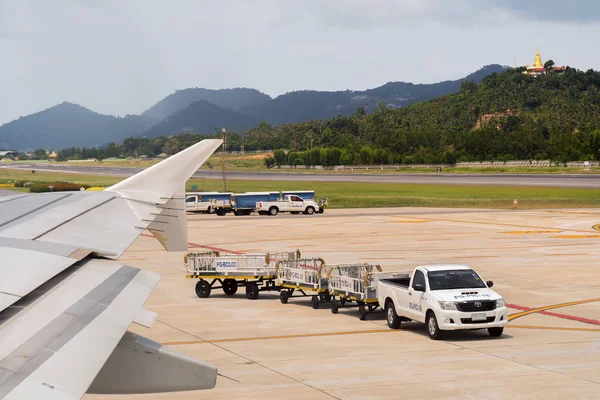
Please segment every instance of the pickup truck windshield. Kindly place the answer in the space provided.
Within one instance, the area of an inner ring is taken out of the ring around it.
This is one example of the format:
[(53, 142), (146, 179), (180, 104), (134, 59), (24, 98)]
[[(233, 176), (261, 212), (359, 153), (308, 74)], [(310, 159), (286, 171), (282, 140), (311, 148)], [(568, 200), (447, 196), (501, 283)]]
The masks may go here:
[(430, 289), (431, 290), (468, 289), (475, 288), (485, 288), (486, 286), (482, 280), (474, 270), (447, 270), (445, 271), (430, 271), (428, 274), (428, 278)]

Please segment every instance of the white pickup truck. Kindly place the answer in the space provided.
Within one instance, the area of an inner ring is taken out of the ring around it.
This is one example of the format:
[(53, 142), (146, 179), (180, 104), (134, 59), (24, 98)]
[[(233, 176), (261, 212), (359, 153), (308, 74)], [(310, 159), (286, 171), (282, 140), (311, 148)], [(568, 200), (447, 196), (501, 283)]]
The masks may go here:
[(324, 207), (313, 200), (307, 200), (295, 195), (285, 195), (282, 199), (274, 201), (264, 201), (256, 203), (256, 209), (260, 215), (270, 215), (274, 216), (281, 212), (289, 212), (293, 214), (297, 214), (302, 213), (307, 215), (311, 215), (315, 213), (323, 213)]
[(428, 333), (431, 339), (437, 340), (442, 338), (444, 331), (487, 329), (491, 336), (501, 336), (508, 321), (507, 309), (503, 298), (490, 289), (494, 284), (489, 280), (486, 284), (473, 269), (464, 265), (427, 265), (416, 267), (411, 275), (408, 271), (405, 277), (387, 279), (383, 278), (378, 280), (377, 288), (378, 302), (383, 307), (388, 326), (393, 329), (399, 328), (402, 321), (418, 321), (426, 324)]

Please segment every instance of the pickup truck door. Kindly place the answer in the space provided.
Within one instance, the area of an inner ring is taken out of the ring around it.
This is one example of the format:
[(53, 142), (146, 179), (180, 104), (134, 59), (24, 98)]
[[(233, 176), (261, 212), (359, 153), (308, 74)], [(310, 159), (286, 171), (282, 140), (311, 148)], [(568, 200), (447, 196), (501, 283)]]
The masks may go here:
[(425, 303), (426, 297), (426, 292), (418, 291), (414, 289), (416, 285), (420, 284), (422, 287), (427, 288), (426, 283), (425, 274), (420, 270), (416, 270), (415, 272), (409, 288), (408, 289), (408, 313), (410, 314), (410, 318), (416, 321), (424, 322), (424, 316), (426, 309)]
[(193, 196), (189, 196), (186, 198), (185, 205), (186, 211), (197, 211), (198, 196), (196, 195), (191, 195)]
[(303, 199), (297, 196), (290, 196), (290, 211), (304, 211), (304, 203)]

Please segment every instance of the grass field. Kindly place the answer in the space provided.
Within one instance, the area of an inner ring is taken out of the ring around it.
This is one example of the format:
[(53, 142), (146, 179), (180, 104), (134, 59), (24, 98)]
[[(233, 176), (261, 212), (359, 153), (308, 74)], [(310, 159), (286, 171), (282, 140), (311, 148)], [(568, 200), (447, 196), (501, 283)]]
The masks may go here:
[[(553, 208), (591, 208), (600, 207), (600, 189), (575, 188), (532, 187), (474, 186), (432, 185), (369, 183), (262, 181), (232, 180), (227, 182), (227, 190), (233, 192), (293, 190), (315, 190), (317, 197), (328, 197), (330, 208), (371, 207), (398, 207), (402, 206), (429, 207), (484, 208), (509, 209), (513, 207), (513, 199), (518, 199), (518, 209)], [(64, 181), (97, 186), (109, 186), (123, 179), (119, 177), (47, 172), (39, 171), (33, 175), (30, 171), (10, 170), (0, 170), (0, 183), (24, 179), (32, 181)], [(187, 190), (191, 190), (191, 185), (197, 185), (199, 191), (222, 191), (223, 187), (221, 180), (203, 179), (190, 179), (187, 184)]]
[[(347, 169), (338, 171), (317, 169), (267, 169), (263, 161), (264, 154), (248, 155), (250, 156), (230, 155), (225, 156), (225, 163), (228, 171), (244, 171), (248, 172), (265, 171), (279, 171), (318, 174), (362, 174), (366, 173), (370, 174), (421, 173), (437, 173), (435, 168), (413, 168), (409, 166), (403, 166), (398, 169), (388, 169), (382, 170), (375, 167), (368, 170), (362, 169), (351, 170)], [(600, 174), (600, 167), (592, 167), (587, 169), (576, 167), (506, 167), (498, 166), (491, 168), (444, 168), (441, 174)], [(159, 162), (160, 160), (133, 159), (120, 161), (84, 162), (52, 162), (53, 164), (66, 166), (79, 165), (98, 167), (146, 168)], [(200, 170), (221, 170), (222, 166), (221, 156), (217, 154), (210, 157)]]

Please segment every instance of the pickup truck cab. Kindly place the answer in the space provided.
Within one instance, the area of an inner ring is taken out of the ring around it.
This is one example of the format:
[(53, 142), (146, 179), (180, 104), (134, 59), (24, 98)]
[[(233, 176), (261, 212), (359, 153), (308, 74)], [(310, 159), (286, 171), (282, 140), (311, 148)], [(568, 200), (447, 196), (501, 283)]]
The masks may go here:
[(427, 265), (416, 267), (412, 274), (407, 272), (405, 277), (378, 280), (377, 289), (379, 305), (383, 307), (388, 326), (393, 329), (399, 328), (402, 321), (414, 321), (425, 323), (431, 339), (437, 340), (442, 338), (444, 331), (487, 329), (491, 336), (502, 336), (504, 326), (508, 323), (508, 314), (504, 299), (491, 289), (493, 282), (484, 282), (474, 270), (465, 265)]
[(304, 199), (296, 195), (284, 195), (281, 200), (271, 201), (262, 201), (256, 203), (256, 210), (262, 215), (266, 214), (274, 216), (281, 212), (289, 212), (293, 214), (298, 214), (302, 212), (304, 214), (311, 215), (315, 213), (323, 213), (323, 207), (318, 203), (313, 200)]

